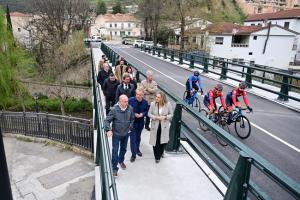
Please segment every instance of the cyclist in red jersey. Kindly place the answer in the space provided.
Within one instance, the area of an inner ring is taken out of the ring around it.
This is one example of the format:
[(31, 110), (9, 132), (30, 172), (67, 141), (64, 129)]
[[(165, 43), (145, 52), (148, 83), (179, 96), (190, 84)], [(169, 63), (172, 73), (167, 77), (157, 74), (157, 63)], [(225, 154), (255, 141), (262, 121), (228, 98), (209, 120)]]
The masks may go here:
[(217, 111), (217, 107), (216, 104), (215, 99), (219, 97), (222, 105), (225, 111), (227, 108), (225, 102), (224, 95), (222, 91), (223, 90), (223, 86), (221, 84), (217, 84), (214, 88), (209, 91), (204, 97), (204, 98), (203, 102), (205, 106), (209, 109), (209, 113), (207, 114), (211, 115), (213, 112)]

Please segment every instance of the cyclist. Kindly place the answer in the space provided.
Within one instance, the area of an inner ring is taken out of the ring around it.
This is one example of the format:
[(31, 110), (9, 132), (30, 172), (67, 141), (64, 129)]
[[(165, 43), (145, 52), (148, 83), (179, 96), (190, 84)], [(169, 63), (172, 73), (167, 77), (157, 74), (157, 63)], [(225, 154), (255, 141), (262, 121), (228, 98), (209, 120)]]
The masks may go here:
[(204, 98), (203, 102), (205, 106), (209, 109), (209, 111), (208, 115), (211, 116), (211, 114), (217, 111), (217, 107), (216, 104), (215, 99), (219, 97), (222, 105), (225, 111), (227, 108), (225, 102), (224, 95), (222, 91), (223, 91), (223, 86), (221, 84), (217, 84), (214, 88), (209, 91), (204, 97)]
[(228, 108), (229, 113), (230, 111), (229, 120), (233, 119), (232, 118), (232, 114), (231, 113), (233, 109), (233, 104), (236, 108), (240, 108), (241, 106), (241, 104), (239, 100), (238, 101), (238, 97), (243, 96), (243, 98), (244, 102), (247, 107), (247, 108), (251, 113), (253, 110), (249, 105), (249, 101), (247, 97), (247, 91), (246, 93), (247, 83), (245, 82), (240, 82), (239, 85), (239, 87), (233, 89), (232, 91), (227, 94), (226, 99), (226, 104)]
[(190, 99), (193, 92), (195, 91), (199, 92), (198, 91), (200, 87), (201, 95), (203, 94), (203, 91), (200, 76), (199, 78), (200, 74), (199, 71), (194, 71), (194, 73), (188, 77), (187, 81), (186, 82), (186, 90), (187, 92), (186, 99)]

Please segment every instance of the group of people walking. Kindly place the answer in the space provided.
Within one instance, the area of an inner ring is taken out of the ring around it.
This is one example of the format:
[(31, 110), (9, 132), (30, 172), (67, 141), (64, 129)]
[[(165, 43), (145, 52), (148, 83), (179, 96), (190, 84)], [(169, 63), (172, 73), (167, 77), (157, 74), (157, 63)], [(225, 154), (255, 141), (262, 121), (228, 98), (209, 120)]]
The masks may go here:
[[(143, 155), (140, 149), (141, 137), (142, 131), (144, 128), (150, 132), (150, 139), (149, 143), (153, 146), (153, 150), (155, 161), (158, 164), (163, 155), (164, 149), (166, 144), (169, 140), (169, 132), (170, 122), (173, 115), (172, 107), (165, 94), (158, 90), (157, 84), (153, 79), (153, 71), (146, 71), (146, 79), (137, 85), (132, 67), (128, 68), (126, 61), (122, 58), (120, 58), (115, 68), (115, 72), (114, 74), (103, 56), (97, 68), (100, 70), (98, 74), (98, 83), (100, 84), (104, 94), (106, 103), (106, 109), (105, 130), (108, 136), (112, 136), (112, 161), (113, 175), (117, 177), (119, 167), (126, 170), (126, 165), (124, 162), (128, 141), (130, 139), (131, 156), (130, 161), (135, 163), (137, 156), (142, 157)], [(150, 126), (150, 119), (151, 121), (151, 129)]]

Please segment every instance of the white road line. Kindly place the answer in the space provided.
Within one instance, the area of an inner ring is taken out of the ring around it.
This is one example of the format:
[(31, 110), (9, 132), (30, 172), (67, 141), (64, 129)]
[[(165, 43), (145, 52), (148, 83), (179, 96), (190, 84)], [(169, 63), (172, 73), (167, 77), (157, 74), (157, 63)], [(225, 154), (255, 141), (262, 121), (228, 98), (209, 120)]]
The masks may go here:
[[(255, 124), (251, 122), (252, 125), (256, 128), (260, 130), (271, 137), (287, 146), (296, 151), (299, 153), (300, 153), (300, 149), (278, 137), (266, 130)], [(152, 69), (167, 77), (180, 85), (184, 87), (186, 86), (173, 78), (162, 72), (149, 65), (141, 60), (133, 56), (122, 50), (119, 50), (131, 57), (146, 65), (147, 66)]]

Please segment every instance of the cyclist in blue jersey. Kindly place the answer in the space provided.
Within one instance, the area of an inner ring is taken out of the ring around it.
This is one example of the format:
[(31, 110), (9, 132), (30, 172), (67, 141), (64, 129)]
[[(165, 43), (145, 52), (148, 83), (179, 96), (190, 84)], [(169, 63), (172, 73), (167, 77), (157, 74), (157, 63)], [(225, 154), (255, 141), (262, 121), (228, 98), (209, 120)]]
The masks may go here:
[(188, 79), (186, 83), (186, 90), (187, 92), (186, 99), (190, 99), (191, 97), (191, 95), (193, 91), (194, 90), (198, 92), (200, 88), (201, 94), (201, 95), (203, 94), (203, 90), (201, 82), (200, 75), (199, 71), (194, 71), (194, 73), (188, 77)]

